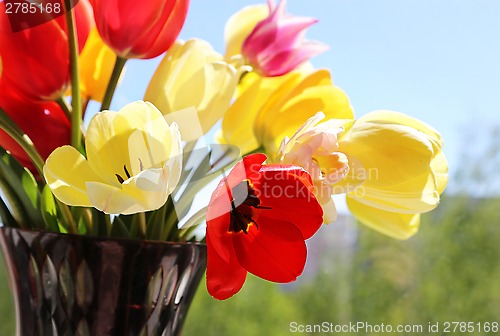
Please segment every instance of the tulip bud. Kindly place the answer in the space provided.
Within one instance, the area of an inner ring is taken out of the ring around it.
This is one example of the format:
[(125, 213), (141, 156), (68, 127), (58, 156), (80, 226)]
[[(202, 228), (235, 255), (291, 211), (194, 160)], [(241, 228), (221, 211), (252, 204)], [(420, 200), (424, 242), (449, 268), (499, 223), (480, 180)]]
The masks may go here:
[(119, 56), (123, 58), (132, 58), (147, 59), (156, 57), (169, 49), (176, 39), (185, 21), (190, 0), (145, 0), (141, 1), (131, 0), (90, 0), (94, 10), (94, 16), (99, 33), (107, 45)]
[[(65, 91), (70, 79), (68, 36), (66, 30), (66, 24), (63, 16), (34, 27), (16, 32), (12, 31), (8, 15), (5, 11), (0, 11), (0, 52), (5, 70), (2, 75), (2, 80), (7, 82), (22, 94), (33, 100), (54, 100), (61, 97)], [(77, 18), (76, 22), (79, 40), (83, 42), (87, 39), (89, 27), (92, 21), (85, 6), (87, 1), (82, 0), (75, 8)]]
[[(223, 56), (214, 51), (210, 44), (202, 40), (193, 39), (186, 42), (178, 41), (167, 53), (152, 78), (146, 91), (144, 99), (153, 103), (165, 115), (191, 107), (196, 109), (202, 132), (207, 133), (223, 115), (228, 108), (236, 86), (238, 78), (236, 69), (223, 61)], [(202, 134), (194, 134), (189, 136), (192, 120), (190, 125), (179, 124), (184, 140), (194, 139)]]
[(116, 57), (115, 53), (102, 41), (96, 28), (94, 28), (90, 33), (89, 37), (79, 58), (80, 69), (80, 88), (82, 97), (86, 99), (92, 99), (99, 102), (102, 102), (106, 89), (112, 73)]

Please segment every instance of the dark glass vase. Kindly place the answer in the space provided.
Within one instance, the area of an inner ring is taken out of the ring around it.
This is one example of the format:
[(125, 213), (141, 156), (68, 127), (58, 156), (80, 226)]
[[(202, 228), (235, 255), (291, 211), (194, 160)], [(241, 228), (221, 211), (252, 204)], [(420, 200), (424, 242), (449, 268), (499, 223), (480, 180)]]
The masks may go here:
[(18, 336), (62, 335), (95, 336), (114, 335), (119, 336), (179, 335), (189, 307), (206, 267), (206, 245), (197, 243), (169, 243), (60, 234), (0, 227), (0, 242), (6, 262), (15, 304)]

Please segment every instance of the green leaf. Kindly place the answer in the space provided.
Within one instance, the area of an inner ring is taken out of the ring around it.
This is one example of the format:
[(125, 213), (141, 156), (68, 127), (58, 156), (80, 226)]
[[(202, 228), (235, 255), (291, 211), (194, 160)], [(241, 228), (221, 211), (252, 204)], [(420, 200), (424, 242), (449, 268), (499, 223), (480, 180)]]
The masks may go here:
[(83, 207), (78, 207), (74, 206), (76, 207), (71, 207), (71, 216), (75, 219), (76, 223), (76, 225), (77, 233), (80, 234), (84, 235), (88, 233), (88, 231), (84, 218), (84, 211), (87, 209)]
[(39, 208), (40, 196), (41, 196), (38, 183), (33, 175), (29, 170), (25, 169), (21, 177), (21, 184), (27, 196), (35, 208)]
[(0, 128), (3, 130), (17, 142), (28, 155), (35, 166), (39, 173), (39, 174), (43, 174), (43, 168), (44, 162), (37, 151), (33, 143), (25, 133), (20, 130), (18, 126), (2, 108), (0, 108)]
[(174, 241), (174, 239), (178, 234), (178, 228), (179, 218), (175, 208), (173, 199), (170, 195), (165, 206), (165, 222), (164, 226), (163, 235), (161, 238), (162, 241)]
[(131, 237), (140, 237), (140, 233), (138, 216), (135, 214), (131, 215), (121, 215), (119, 216), (122, 221), (130, 228), (130, 231)]
[(91, 210), (92, 216), (93, 230), (92, 234), (98, 236), (108, 236), (106, 220), (106, 214), (100, 211), (95, 208), (90, 208)]
[(11, 214), (16, 221), (22, 228), (26, 228), (30, 227), (30, 223), (26, 216), (25, 211), (17, 194), (16, 190), (14, 190), (6, 180), (4, 176), (0, 173), (0, 188), (2, 192), (2, 198), (6, 199), (8, 205), (7, 209)]
[(147, 237), (152, 240), (161, 240), (166, 226), (165, 219), (167, 204), (166, 202), (162, 207), (157, 210), (152, 212), (153, 214), (147, 222)]
[(111, 232), (111, 236), (114, 237), (131, 238), (130, 233), (125, 224), (118, 216), (114, 218), (114, 219)]
[(46, 186), (43, 188), (40, 200), (40, 211), (45, 224), (48, 231), (56, 232), (60, 232), (59, 227), (57, 213), (57, 207), (55, 202), (54, 197), (48, 185), (44, 185)]
[(0, 198), (0, 217), (4, 225), (11, 227), (19, 228), (20, 227), (16, 220), (12, 215), (9, 209), (2, 198)]
[(20, 203), (16, 206), (22, 210), (28, 222), (28, 225), (40, 228), (43, 224), (43, 219), (38, 208), (38, 198), (40, 197), (38, 189), (38, 184), (32, 175), (10, 155), (2, 149), (0, 152), (0, 174), (3, 178), (4, 182), (2, 187), (10, 189), (17, 196), (15, 201)]

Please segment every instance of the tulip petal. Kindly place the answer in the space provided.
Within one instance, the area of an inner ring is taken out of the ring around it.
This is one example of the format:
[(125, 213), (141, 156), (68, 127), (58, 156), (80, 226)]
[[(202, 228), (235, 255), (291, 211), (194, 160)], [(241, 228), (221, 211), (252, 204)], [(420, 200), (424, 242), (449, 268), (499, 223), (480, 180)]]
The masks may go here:
[(305, 40), (306, 29), (319, 20), (308, 17), (298, 17), (287, 14), (285, 9), (286, 1), (281, 1), (276, 8), (273, 4), (269, 3), (271, 12), (269, 16), (259, 22), (245, 40), (242, 47), (242, 53), (247, 62), (255, 68), (258, 72), (268, 76), (281, 76), (293, 70), (298, 66), (308, 60), (308, 56), (313, 56), (327, 49), (325, 45), (321, 47), (315, 42)]
[(207, 233), (206, 239), (207, 247), (207, 269), (206, 280), (208, 293), (217, 299), (224, 300), (236, 294), (242, 287), (246, 278), (247, 272), (238, 262), (230, 237), (227, 237), (226, 245), (225, 249), (231, 251), (228, 254), (229, 260), (222, 258), (214, 247), (214, 239)]
[(381, 125), (368, 122), (360, 122), (360, 118), (349, 131), (341, 135), (339, 139), (339, 149), (347, 155), (358, 159), (368, 174), (365, 184), (375, 187), (385, 187), (402, 183), (428, 171), (433, 154), (432, 144), (424, 134), (406, 125), (388, 124)]
[[(218, 197), (214, 200), (214, 194), (212, 195), (212, 199), (208, 208), (206, 216), (207, 219), (206, 236), (211, 238), (211, 245), (215, 250), (219, 256), (224, 262), (229, 263), (231, 258), (230, 254), (231, 254), (226, 237), (228, 233), (230, 222), (230, 208), (226, 211), (225, 207), (221, 212), (220, 204), (229, 204), (230, 200), (227, 193), (220, 193)], [(225, 186), (219, 186), (215, 192), (219, 192), (219, 188), (225, 188)], [(228, 198), (221, 200), (224, 196)]]
[[(191, 39), (186, 42), (177, 41), (173, 48), (169, 50), (157, 69), (150, 82), (146, 91), (144, 99), (150, 101), (161, 110), (161, 112), (169, 118), (169, 114), (189, 108), (195, 108), (201, 129), (194, 127), (192, 120), (186, 125), (179, 121), (179, 125), (185, 141), (198, 139), (202, 133), (207, 133), (222, 116), (228, 108), (238, 81), (237, 71), (233, 66), (221, 61), (223, 56), (214, 51), (212, 47), (208, 42), (198, 39)], [(175, 119), (177, 115), (170, 115)]]
[[(189, 4), (188, 0), (175, 1), (175, 4), (165, 20), (161, 20), (158, 22), (164, 22), (164, 25), (158, 25), (155, 30), (146, 34), (146, 37), (150, 38), (149, 40), (145, 39), (142, 42), (142, 51), (145, 58), (153, 58), (158, 56), (170, 48), (170, 46), (174, 43), (182, 28), (187, 15)], [(139, 48), (137, 50), (141, 52)]]
[(252, 226), (246, 235), (242, 232), (233, 235), (234, 249), (239, 263), (249, 272), (266, 280), (283, 283), (294, 281), (302, 272), (305, 265), (307, 252), (305, 242), (300, 230), (296, 226), (289, 222), (275, 218), (270, 218), (263, 215), (256, 220), (259, 227)]
[(231, 65), (221, 62), (213, 62), (206, 68), (207, 85), (204, 98), (200, 105), (199, 117), (204, 133), (207, 133), (222, 117), (229, 107), (237, 84), (238, 79), (236, 75), (236, 69)]
[(345, 177), (334, 185), (332, 185), (333, 189), (333, 194), (338, 194), (347, 193), (353, 191), (358, 187), (362, 185), (367, 178), (369, 172), (364, 168), (359, 160), (354, 157), (347, 156), (348, 161), (349, 171)]
[(315, 41), (306, 41), (303, 43), (296, 46), (291, 50), (285, 49), (278, 53), (271, 53), (266, 61), (259, 61), (263, 70), (267, 76), (281, 76), (289, 72), (310, 59), (311, 58), (328, 50), (329, 48), (326, 44)]
[(329, 201), (323, 204), (322, 203), (322, 207), (324, 212), (324, 216), (323, 223), (326, 224), (330, 224), (337, 220), (338, 216), (335, 204), (333, 199), (330, 195)]
[(93, 182), (87, 182), (86, 186), (89, 199), (93, 207), (108, 214), (129, 214), (146, 211), (147, 210), (139, 202), (136, 195), (132, 195), (125, 192), (120, 188), (105, 183)]
[(329, 72), (325, 70), (319, 70), (302, 78), (297, 78), (295, 82), (289, 82), (282, 85), (279, 89), (275, 90), (266, 103), (260, 110), (254, 125), (254, 131), (259, 142), (262, 143), (268, 152), (273, 153), (277, 151), (282, 140), (286, 136), (291, 137), (307, 120), (318, 112), (323, 111), (327, 119), (352, 119), (354, 116), (353, 111), (347, 96), (340, 88), (333, 86), (331, 80)]
[(363, 224), (374, 230), (390, 237), (402, 240), (408, 239), (417, 232), (420, 222), (420, 214), (404, 214), (385, 211), (371, 207), (359, 202), (351, 197), (347, 197), (347, 204), (352, 214)]
[(439, 132), (430, 126), (423, 122), (419, 120), (402, 113), (394, 111), (386, 110), (379, 110), (369, 113), (359, 119), (364, 122), (368, 122), (384, 124), (398, 124), (408, 126), (413, 128), (427, 135), (429, 139), (433, 145), (435, 150), (440, 149), (443, 145), (443, 141)]
[(301, 77), (300, 73), (293, 72), (284, 76), (278, 77), (265, 78), (255, 73), (246, 74), (239, 86), (240, 91), (238, 97), (225, 113), (222, 121), (223, 143), (228, 143), (239, 147), (243, 154), (248, 153), (258, 148), (259, 144), (254, 133), (254, 123), (258, 115), (260, 110), (264, 104), (267, 104), (270, 97), (277, 88), (288, 87)]
[[(268, 118), (273, 118), (280, 113), (279, 109), (291, 98), (293, 98), (308, 88), (326, 85), (331, 85), (332, 81), (329, 72), (325, 70), (317, 70), (311, 73), (305, 73), (297, 71), (294, 71), (289, 74), (290, 78), (286, 81), (279, 83), (279, 86), (274, 87), (272, 93), (266, 101), (261, 110), (257, 116), (255, 129), (257, 131), (262, 128)], [(258, 140), (262, 137), (261, 132), (256, 132)], [(307, 118), (311, 117), (321, 110), (318, 110)]]
[(116, 58), (115, 53), (102, 41), (96, 28), (94, 27), (91, 31), (86, 43), (79, 57), (80, 88), (82, 97), (89, 98), (101, 103), (110, 78)]
[(142, 171), (141, 166), (145, 169), (153, 167), (161, 167), (169, 159), (173, 140), (170, 132), (167, 132), (169, 126), (159, 111), (151, 104), (138, 101), (125, 106), (119, 113), (108, 111), (100, 112), (91, 120), (86, 137), (86, 145), (89, 163), (102, 177), (107, 183), (119, 187), (119, 183), (116, 178), (116, 174), (124, 175), (124, 166), (131, 170), (132, 176)]
[[(153, 0), (145, 4), (138, 5), (134, 0), (91, 0), (92, 5), (97, 26), (101, 35), (108, 45), (110, 45), (117, 54), (123, 57), (132, 57), (144, 50), (137, 50), (131, 51), (131, 49), (142, 47), (142, 39), (146, 38), (145, 33), (150, 33), (160, 24), (162, 26), (166, 19), (164, 16), (169, 14), (176, 1), (171, 1)], [(151, 37), (157, 38), (156, 35)], [(126, 24), (132, 22), (134, 24)]]
[(259, 209), (261, 216), (265, 216), (269, 218), (295, 223), (301, 232), (303, 239), (308, 239), (318, 230), (322, 223), (323, 219), (323, 212), (320, 205), (313, 193), (313, 186), (309, 174), (302, 169), (296, 167), (285, 169), (286, 166), (274, 165), (262, 167), (259, 179), (254, 181), (256, 187), (261, 192), (258, 196), (262, 202), (262, 206), (271, 208), (273, 210), (263, 209)]
[(438, 205), (440, 197), (437, 188), (435, 175), (430, 171), (423, 174), (396, 185), (389, 186), (385, 188), (381, 187), (372, 188), (368, 183), (362, 185), (348, 195), (355, 198), (360, 202), (377, 208), (383, 210), (392, 212), (413, 214), (427, 212), (432, 210)]
[[(282, 106), (278, 110), (274, 117), (271, 115), (267, 115), (264, 128), (266, 132), (262, 140), (267, 150), (274, 153), (279, 147), (279, 142), (286, 136), (290, 136), (313, 115), (318, 111), (323, 111), (327, 118), (340, 119), (348, 119), (353, 118), (353, 114), (351, 105), (347, 96), (340, 88), (333, 86), (320, 86), (307, 89), (298, 95), (290, 99)], [(272, 126), (270, 125), (280, 125), (280, 127)]]
[(234, 55), (241, 54), (242, 46), (244, 41), (253, 30), (258, 23), (266, 18), (269, 14), (269, 6), (262, 4), (245, 7), (230, 17), (226, 23), (224, 31), (224, 36), (226, 48), (225, 58), (228, 58)]
[(86, 183), (90, 181), (102, 181), (98, 175), (93, 171), (85, 158), (72, 146), (64, 146), (56, 149), (47, 159), (43, 170), (47, 182), (55, 196), (63, 203), (74, 206), (92, 206), (87, 193)]
[(69, 67), (68, 36), (56, 20), (51, 20), (40, 25), (14, 33), (11, 28), (8, 14), (2, 9), (0, 13), (0, 51), (4, 69), (2, 76), (18, 90), (30, 98), (36, 100), (55, 100), (63, 95), (69, 80)]
[(436, 181), (436, 189), (439, 194), (443, 193), (443, 192), (447, 185), (448, 181), (448, 164), (444, 153), (440, 151), (436, 155), (431, 162), (431, 167), (435, 177)]
[[(220, 181), (216, 189), (213, 193), (209, 204), (206, 217), (208, 221), (227, 214), (232, 210), (233, 210), (231, 201), (235, 195), (230, 194), (230, 190), (244, 180), (258, 180), (259, 172), (263, 162), (267, 159), (265, 155), (259, 153), (246, 156), (239, 162), (235, 165), (228, 176)], [(229, 227), (229, 219), (227, 219), (226, 223), (227, 224), (221, 224), (220, 219), (216, 222), (221, 226), (220, 230), (218, 231), (220, 235), (226, 234)], [(236, 206), (240, 205), (236, 200), (235, 205)], [(224, 254), (221, 250), (219, 253)], [(239, 195), (243, 197), (247, 195)]]
[(170, 172), (166, 166), (165, 168), (152, 168), (145, 170), (123, 182), (121, 188), (102, 183), (87, 182), (87, 189), (92, 205), (100, 210), (110, 214), (130, 214), (159, 209), (166, 201), (171, 187), (168, 183)]

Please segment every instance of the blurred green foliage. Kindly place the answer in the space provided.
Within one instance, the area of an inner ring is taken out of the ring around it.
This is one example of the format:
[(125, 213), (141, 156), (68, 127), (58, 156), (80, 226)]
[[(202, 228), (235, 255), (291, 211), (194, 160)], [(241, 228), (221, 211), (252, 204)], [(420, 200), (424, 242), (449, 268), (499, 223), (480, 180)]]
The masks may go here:
[(248, 279), (241, 292), (234, 297), (224, 302), (217, 301), (208, 295), (204, 286), (200, 286), (185, 327), (185, 336), (198, 335), (291, 335), (289, 323), (295, 321), (302, 324), (313, 324), (325, 321), (340, 324), (361, 321), (373, 324), (419, 324), (427, 327), (429, 322), (463, 321), (468, 322), (499, 322), (500, 300), (500, 199), (472, 199), (465, 197), (443, 198), (442, 203), (433, 213), (424, 215), (419, 233), (409, 241), (397, 241), (383, 236), (361, 226), (350, 258), (338, 259), (326, 250), (322, 257), (335, 263), (334, 272), (321, 272), (291, 288), (272, 284), (252, 277)]
[[(484, 322), (500, 321), (498, 314), (500, 310), (500, 239), (500, 199), (473, 199), (465, 197), (445, 198), (437, 210), (423, 217), (420, 232), (410, 240), (401, 242), (387, 238), (363, 227), (359, 227), (351, 245), (345, 245), (344, 250), (323, 248), (314, 258), (321, 271), (300, 278), (297, 283), (290, 285), (277, 285), (249, 276), (241, 292), (231, 299), (221, 302), (211, 298), (202, 283), (191, 308), (184, 330), (183, 336), (206, 335), (228, 336), (263, 335), (290, 335), (290, 322), (295, 321), (302, 324), (312, 324), (326, 321), (338, 324), (361, 321), (373, 324), (420, 324), (426, 327), (429, 322), (461, 321)], [(13, 335), (14, 324), (11, 301), (3, 268), (0, 266), (0, 335)]]
[(15, 321), (14, 306), (10, 292), (8, 280), (5, 267), (4, 259), (0, 251), (0, 335), (5, 336), (15, 335)]

